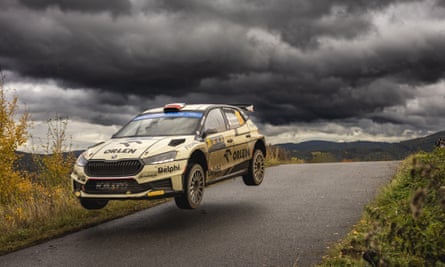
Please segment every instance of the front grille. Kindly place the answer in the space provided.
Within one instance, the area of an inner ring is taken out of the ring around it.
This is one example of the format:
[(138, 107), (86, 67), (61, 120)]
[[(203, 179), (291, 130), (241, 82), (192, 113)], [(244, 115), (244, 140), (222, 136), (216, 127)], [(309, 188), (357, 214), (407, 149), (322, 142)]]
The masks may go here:
[(85, 186), (85, 192), (87, 193), (94, 194), (98, 193), (99, 194), (123, 194), (138, 193), (146, 191), (152, 188), (148, 183), (143, 184), (139, 184), (133, 179), (114, 179), (112, 180), (88, 180)]
[(140, 172), (143, 166), (139, 160), (122, 160), (118, 161), (89, 161), (85, 167), (85, 171), (88, 176), (99, 177), (112, 177), (131, 176), (135, 175)]

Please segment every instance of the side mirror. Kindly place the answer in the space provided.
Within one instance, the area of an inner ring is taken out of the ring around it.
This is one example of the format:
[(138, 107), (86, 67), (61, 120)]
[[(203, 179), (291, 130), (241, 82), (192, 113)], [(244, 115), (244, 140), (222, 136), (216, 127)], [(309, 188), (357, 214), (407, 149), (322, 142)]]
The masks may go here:
[(207, 137), (209, 135), (213, 134), (218, 133), (217, 129), (213, 128), (212, 128), (205, 130), (203, 134), (203, 138)]

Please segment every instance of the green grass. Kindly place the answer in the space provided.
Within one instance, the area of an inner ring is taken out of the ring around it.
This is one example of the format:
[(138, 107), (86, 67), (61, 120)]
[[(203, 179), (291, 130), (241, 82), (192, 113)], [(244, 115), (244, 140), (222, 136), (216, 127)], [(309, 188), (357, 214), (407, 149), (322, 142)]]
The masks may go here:
[(403, 163), (391, 183), (384, 187), (374, 201), (365, 208), (362, 218), (349, 234), (333, 248), (325, 258), (320, 266), (445, 266), (445, 149), (437, 149), (431, 153), (423, 153), (407, 158)]

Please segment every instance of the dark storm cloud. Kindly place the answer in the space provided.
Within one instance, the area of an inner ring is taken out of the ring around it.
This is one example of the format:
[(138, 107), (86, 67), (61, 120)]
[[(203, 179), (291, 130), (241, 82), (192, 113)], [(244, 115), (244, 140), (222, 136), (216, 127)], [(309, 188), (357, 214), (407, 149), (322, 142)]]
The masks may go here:
[(93, 0), (95, 1), (87, 0), (19, 0), (20, 3), (29, 8), (37, 9), (58, 8), (66, 12), (73, 11), (86, 12), (90, 12), (94, 13), (99, 12), (110, 12), (114, 14), (124, 14), (130, 12), (131, 8), (131, 3), (127, 0)]
[[(108, 113), (115, 106), (133, 105), (142, 108), (146, 104), (135, 101), (138, 96), (148, 101), (177, 99), (188, 102), (252, 102), (258, 106), (260, 121), (277, 125), (300, 121), (305, 122), (363, 117), (382, 122), (394, 122), (394, 118), (382, 113), (388, 107), (403, 105), (409, 100), (417, 97), (415, 87), (435, 83), (444, 78), (445, 60), (445, 31), (438, 31), (381, 33), (382, 27), (374, 23), (376, 14), (404, 2), (431, 5), (431, 18), (439, 19), (445, 12), (435, 1), (359, 1), (355, 0), (315, 1), (182, 1), (178, 0), (166, 1), (104, 1), (0, 0), (0, 67), (27, 77), (56, 80), (62, 88), (89, 88), (95, 95), (84, 102), (87, 107), (93, 101), (97, 109)], [(97, 115), (80, 115), (105, 124), (112, 123)], [(393, 12), (394, 21), (406, 19)]]
[(379, 10), (391, 4), (403, 2), (411, 2), (415, 0), (404, 0), (400, 1), (394, 0), (387, 1), (377, 0), (334, 0), (330, 1), (322, 0), (289, 0), (271, 1), (263, 0), (253, 1), (249, 0), (239, 1), (227, 1), (223, 4), (219, 1), (206, 1), (198, 0), (186, 1), (177, 0), (167, 1), (157, 0), (147, 5), (147, 9), (153, 9), (164, 10), (178, 14), (198, 15), (208, 18), (217, 18), (231, 21), (249, 27), (263, 27), (279, 31), (285, 41), (293, 45), (300, 46), (316, 45), (316, 38), (320, 35), (329, 35), (350, 38), (358, 35), (369, 29), (370, 25), (367, 15), (369, 11)]

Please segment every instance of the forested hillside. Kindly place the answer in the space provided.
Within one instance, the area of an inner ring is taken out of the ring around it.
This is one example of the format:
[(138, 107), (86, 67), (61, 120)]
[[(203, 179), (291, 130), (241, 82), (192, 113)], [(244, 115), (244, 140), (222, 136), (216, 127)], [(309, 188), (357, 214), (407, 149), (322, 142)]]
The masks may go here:
[(326, 162), (349, 161), (368, 161), (391, 160), (401, 160), (414, 153), (421, 151), (429, 152), (433, 150), (438, 139), (445, 137), (445, 130), (426, 137), (404, 141), (398, 143), (376, 142), (362, 141), (341, 143), (324, 141), (311, 141), (299, 143), (288, 143), (276, 145), (289, 151), (292, 157), (302, 159), (307, 162)]

